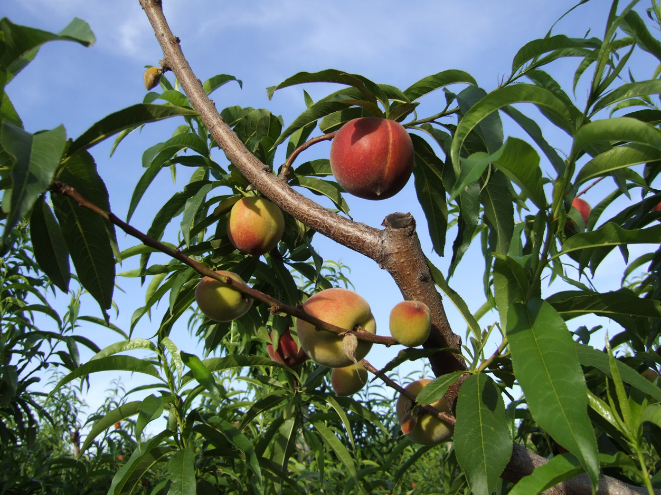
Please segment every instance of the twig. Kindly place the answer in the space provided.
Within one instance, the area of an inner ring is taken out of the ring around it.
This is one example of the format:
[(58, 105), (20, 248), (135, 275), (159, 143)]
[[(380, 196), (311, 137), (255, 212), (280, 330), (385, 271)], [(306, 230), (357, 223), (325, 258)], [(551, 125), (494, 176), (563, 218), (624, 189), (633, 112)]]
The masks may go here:
[(279, 176), (280, 179), (287, 180), (290, 168), (294, 161), (300, 153), (316, 143), (328, 140), (332, 140), (338, 132), (334, 132), (323, 135), (315, 137), (309, 140), (294, 150), (288, 158), (286, 162), (280, 171)]
[(576, 194), (575, 198), (577, 198), (581, 196), (594, 186), (601, 181), (606, 178), (606, 176), (602, 176), (594, 181), (588, 186), (577, 194)]
[[(120, 219), (115, 215), (100, 208), (86, 199), (72, 187), (60, 181), (55, 181), (50, 191), (67, 196), (78, 202), (80, 206), (87, 208), (120, 228), (128, 234), (138, 239), (145, 245), (158, 250), (173, 258), (178, 260), (194, 269), (199, 274), (209, 277), (235, 289), (254, 299), (269, 305), (271, 313), (283, 312), (308, 322), (320, 329), (338, 334), (345, 333), (347, 329), (334, 325), (319, 319), (307, 313), (302, 309), (302, 305), (298, 307), (292, 307), (276, 299), (269, 295), (243, 284), (239, 283), (227, 276), (219, 275), (201, 263), (189, 258), (178, 250), (173, 249), (146, 235)], [(359, 340), (390, 346), (397, 343), (392, 337), (379, 336), (372, 334), (362, 329), (351, 329)]]
[[(416, 396), (399, 385), (384, 374), (379, 374), (379, 370), (369, 363), (367, 360), (363, 359), (361, 362), (365, 369), (378, 376), (384, 383), (409, 399), (415, 404), (417, 403)], [(431, 405), (420, 405), (420, 409), (453, 426), (456, 424), (456, 419), (453, 415), (439, 411)]]

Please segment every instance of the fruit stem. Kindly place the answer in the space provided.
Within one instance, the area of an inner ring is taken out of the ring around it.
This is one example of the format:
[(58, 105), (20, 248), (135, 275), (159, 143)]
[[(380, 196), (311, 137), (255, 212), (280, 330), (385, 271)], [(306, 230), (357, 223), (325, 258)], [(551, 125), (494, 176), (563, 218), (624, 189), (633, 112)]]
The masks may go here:
[(328, 140), (332, 140), (335, 136), (337, 132), (330, 133), (315, 137), (309, 140), (301, 145), (295, 149), (287, 159), (285, 163), (282, 167), (279, 173), (279, 178), (283, 180), (287, 180), (290, 168), (294, 161), (300, 153), (316, 143)]
[(584, 189), (578, 193), (576, 194), (575, 198), (578, 198), (584, 194), (590, 189), (605, 178), (607, 176), (603, 176), (599, 178), (598, 178), (594, 181), (588, 186)]
[[(197, 273), (213, 279), (233, 288), (246, 295), (273, 308), (279, 312), (283, 312), (313, 324), (317, 329), (338, 334), (345, 333), (347, 329), (334, 325), (319, 319), (305, 312), (302, 306), (292, 307), (260, 291), (238, 282), (227, 276), (219, 275), (203, 264), (184, 255), (181, 251), (171, 248), (148, 236), (120, 219), (116, 215), (105, 211), (85, 198), (72, 187), (60, 181), (55, 181), (51, 189), (52, 192), (67, 196), (78, 202), (80, 206), (87, 208), (120, 228), (125, 232), (141, 241), (145, 245), (156, 249), (194, 269)], [(364, 330), (359, 329), (352, 332), (358, 340), (391, 346), (397, 343), (392, 337), (378, 336)]]

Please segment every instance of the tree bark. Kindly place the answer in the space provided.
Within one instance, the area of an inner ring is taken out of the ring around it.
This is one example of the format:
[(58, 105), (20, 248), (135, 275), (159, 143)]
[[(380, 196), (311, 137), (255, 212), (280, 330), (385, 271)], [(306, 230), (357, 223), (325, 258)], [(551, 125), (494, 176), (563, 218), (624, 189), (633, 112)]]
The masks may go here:
[[(443, 308), (442, 297), (437, 291), (415, 230), (415, 221), (410, 214), (395, 213), (387, 216), (383, 223), (385, 230), (380, 230), (355, 222), (329, 211), (290, 188), (285, 180), (275, 176), (269, 166), (262, 163), (247, 149), (219, 114), (213, 102), (203, 90), (201, 81), (194, 74), (179, 45), (179, 39), (171, 32), (162, 10), (161, 0), (140, 0), (164, 54), (163, 66), (173, 71), (193, 107), (199, 114), (210, 133), (229, 159), (262, 194), (291, 215), (323, 235), (376, 261), (380, 267), (387, 270), (396, 282), (405, 299), (421, 301), (428, 305), (432, 314), (432, 332), (424, 347), (461, 349), (461, 338), (452, 331)], [(548, 461), (515, 443), (513, 455), (501, 477), (514, 483)], [(462, 358), (453, 353), (438, 352), (429, 359), (436, 376), (467, 368)], [(618, 495), (646, 493), (645, 489), (632, 487), (610, 477), (602, 476), (598, 494)], [(559, 485), (546, 493), (573, 495), (592, 493), (586, 477), (578, 476)], [(455, 386), (448, 394), (448, 399), (454, 402), (459, 389)]]

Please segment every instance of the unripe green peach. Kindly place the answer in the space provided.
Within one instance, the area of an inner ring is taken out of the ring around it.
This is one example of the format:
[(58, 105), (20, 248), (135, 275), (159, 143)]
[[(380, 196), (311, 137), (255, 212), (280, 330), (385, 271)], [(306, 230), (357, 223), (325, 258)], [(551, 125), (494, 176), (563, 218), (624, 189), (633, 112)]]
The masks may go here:
[(330, 152), (330, 163), (333, 174), (338, 183), (349, 193), (362, 198), (374, 200), (386, 199), (393, 196), (403, 188), (411, 176), (414, 162), (414, 150), (412, 141), (405, 128), (396, 121), (372, 117), (365, 117), (352, 120), (344, 124), (333, 139)]
[(355, 394), (359, 391), (367, 384), (368, 374), (362, 363), (358, 362), (359, 363), (353, 363), (346, 367), (334, 368), (331, 373), (331, 385), (337, 396), (347, 396)]
[[(411, 421), (411, 415), (409, 414), (413, 406), (412, 400), (401, 394), (396, 405), (396, 412), (403, 431), (408, 436), (411, 441), (424, 445), (435, 445), (441, 443), (450, 439), (453, 434), (453, 426), (446, 423), (434, 416), (424, 412), (420, 412), (415, 421)], [(421, 379), (411, 383), (404, 389), (417, 397), (420, 391), (432, 380), (428, 379)], [(444, 397), (430, 405), (442, 412), (450, 413), (447, 402)]]
[(404, 301), (397, 304), (392, 310), (390, 316), (390, 331), (393, 338), (399, 343), (408, 347), (415, 347), (423, 344), (428, 339), (431, 328), (431, 316), (430, 311), (427, 305), (421, 302), (415, 301)]
[(144, 81), (146, 89), (150, 90), (154, 88), (159, 84), (162, 74), (162, 69), (155, 67), (150, 67), (145, 71), (144, 76)]
[(266, 253), (275, 247), (281, 239), (284, 232), (285, 222), (282, 212), (275, 204), (262, 197), (245, 197), (235, 203), (230, 212), (227, 227), (227, 231), (230, 241), (239, 251), (256, 256)]
[[(252, 304), (252, 299), (246, 296), (237, 290), (221, 283), (216, 280), (209, 277), (204, 277), (198, 285), (195, 292), (195, 296), (199, 309), (209, 318), (216, 321), (230, 321), (238, 318), (247, 312), (250, 308)], [(236, 281), (243, 284), (245, 283), (240, 276), (234, 273), (222, 270), (214, 272), (220, 275), (227, 276)]]
[[(371, 333), (376, 334), (376, 323), (366, 300), (354, 292), (343, 288), (331, 288), (320, 292), (309, 298), (303, 305), (304, 310), (309, 314), (325, 322), (330, 323), (347, 330), (351, 330), (358, 326)], [(354, 363), (344, 352), (342, 346), (342, 337), (334, 333), (322, 330), (317, 330), (315, 326), (301, 319), (297, 319), (297, 331), (300, 342), (307, 355), (317, 363), (334, 368), (349, 366)], [(359, 341), (355, 353), (355, 359), (359, 361), (366, 356), (372, 346), (370, 342)]]

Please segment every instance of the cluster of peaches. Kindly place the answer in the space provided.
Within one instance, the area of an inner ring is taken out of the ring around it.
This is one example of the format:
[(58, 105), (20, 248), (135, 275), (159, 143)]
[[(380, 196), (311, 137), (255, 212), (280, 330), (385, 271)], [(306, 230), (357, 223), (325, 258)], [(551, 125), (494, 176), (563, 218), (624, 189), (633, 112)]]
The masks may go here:
[[(404, 127), (395, 121), (377, 118), (359, 118), (344, 124), (333, 140), (330, 153), (331, 168), (336, 181), (349, 193), (362, 198), (375, 200), (389, 198), (401, 190), (409, 179), (413, 169), (414, 153), (412, 141)], [(359, 341), (351, 358), (342, 346), (343, 337), (338, 334), (318, 329), (312, 324), (297, 318), (296, 331), (300, 347), (291, 335), (289, 329), (273, 344), (268, 344), (267, 349), (273, 361), (292, 368), (300, 365), (309, 359), (332, 369), (331, 384), (337, 396), (347, 396), (360, 391), (367, 382), (367, 371), (360, 362), (367, 354), (372, 346), (371, 342)], [(238, 200), (231, 209), (227, 225), (228, 238), (240, 252), (256, 256), (264, 254), (276, 247), (284, 232), (285, 221), (281, 209), (263, 197), (251, 196)], [(376, 323), (366, 300), (355, 292), (340, 288), (332, 288), (318, 292), (305, 301), (303, 308), (307, 314), (348, 331), (360, 328), (372, 334), (376, 334)], [(209, 318), (216, 321), (229, 321), (239, 318), (250, 309), (253, 300), (237, 290), (206, 276), (198, 285), (195, 295), (199, 309)], [(431, 327), (430, 309), (423, 303), (415, 301), (403, 301), (395, 306), (390, 315), (390, 330), (393, 338), (402, 345), (413, 347), (421, 345), (428, 339)], [(431, 415), (412, 415), (413, 402), (403, 395), (397, 401), (396, 411), (404, 432), (414, 441), (423, 444), (435, 444), (447, 440), (452, 434), (452, 427)], [(406, 388), (415, 397), (430, 380), (417, 380)], [(238, 274), (217, 270), (218, 275), (226, 276), (240, 283), (245, 283)], [(441, 411), (449, 412), (445, 398), (432, 405)]]

